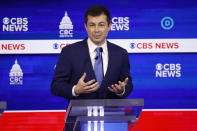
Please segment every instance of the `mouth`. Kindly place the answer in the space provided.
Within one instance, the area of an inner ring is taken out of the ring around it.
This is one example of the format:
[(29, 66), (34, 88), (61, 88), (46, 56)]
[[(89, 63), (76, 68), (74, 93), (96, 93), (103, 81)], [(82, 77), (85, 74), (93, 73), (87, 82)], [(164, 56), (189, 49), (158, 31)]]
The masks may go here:
[(94, 35), (95, 40), (96, 39), (100, 39), (101, 37), (101, 35)]

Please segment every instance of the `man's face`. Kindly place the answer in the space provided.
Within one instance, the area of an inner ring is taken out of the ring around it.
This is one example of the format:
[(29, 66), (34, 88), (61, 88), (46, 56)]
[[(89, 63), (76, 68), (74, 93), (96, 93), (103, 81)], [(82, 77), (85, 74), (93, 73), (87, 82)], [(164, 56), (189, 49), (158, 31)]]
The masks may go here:
[(95, 44), (99, 46), (103, 44), (104, 43), (109, 31), (111, 27), (111, 24), (108, 25), (107, 18), (107, 16), (103, 14), (102, 14), (98, 16), (92, 16), (88, 15), (88, 17), (87, 26), (85, 23), (85, 27), (89, 37), (92, 41)]

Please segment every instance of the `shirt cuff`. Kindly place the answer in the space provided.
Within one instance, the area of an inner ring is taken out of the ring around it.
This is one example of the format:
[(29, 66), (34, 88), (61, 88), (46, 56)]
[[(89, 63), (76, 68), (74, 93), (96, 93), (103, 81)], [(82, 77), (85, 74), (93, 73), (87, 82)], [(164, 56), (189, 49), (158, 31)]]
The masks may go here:
[(115, 95), (119, 96), (123, 96), (125, 92), (125, 86), (123, 92), (124, 93), (118, 94)]
[(74, 90), (76, 86), (75, 84), (72, 89), (72, 95), (76, 97), (77, 96), (79, 96), (75, 94)]

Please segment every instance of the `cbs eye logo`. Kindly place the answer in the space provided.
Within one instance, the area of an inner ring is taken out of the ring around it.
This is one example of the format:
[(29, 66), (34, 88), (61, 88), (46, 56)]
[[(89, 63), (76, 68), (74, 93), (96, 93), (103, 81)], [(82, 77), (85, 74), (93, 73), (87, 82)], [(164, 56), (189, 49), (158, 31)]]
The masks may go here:
[(181, 64), (177, 63), (177, 64), (170, 63), (169, 65), (168, 63), (164, 64), (159, 63), (157, 64), (156, 65), (156, 74), (155, 72), (156, 77), (181, 77)]
[(5, 17), (3, 20), (3, 24), (9, 24), (9, 18)]

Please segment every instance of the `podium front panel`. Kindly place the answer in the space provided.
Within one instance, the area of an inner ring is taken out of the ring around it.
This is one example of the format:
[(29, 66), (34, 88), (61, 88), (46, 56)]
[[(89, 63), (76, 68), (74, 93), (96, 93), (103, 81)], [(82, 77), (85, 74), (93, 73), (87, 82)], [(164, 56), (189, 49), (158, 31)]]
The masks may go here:
[(105, 130), (109, 130), (112, 126), (113, 130), (118, 130), (119, 128), (124, 129), (128, 129), (128, 124), (134, 123), (137, 122), (141, 112), (144, 105), (144, 100), (142, 99), (100, 99), (98, 100), (94, 99), (92, 100), (71, 100), (68, 107), (66, 117), (66, 124), (70, 124), (73, 125), (74, 130), (78, 130), (79, 126), (82, 131), (88, 131), (95, 130), (94, 128), (98, 128), (96, 130), (100, 130), (104, 131)]

